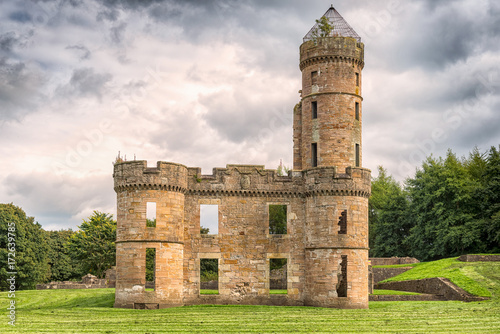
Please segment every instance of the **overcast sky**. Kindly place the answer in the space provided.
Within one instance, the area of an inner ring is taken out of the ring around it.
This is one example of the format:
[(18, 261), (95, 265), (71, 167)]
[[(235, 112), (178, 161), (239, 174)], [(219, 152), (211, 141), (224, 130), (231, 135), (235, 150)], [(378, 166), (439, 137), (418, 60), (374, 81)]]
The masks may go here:
[[(95, 209), (115, 214), (116, 198), (113, 189), (112, 164), (119, 151), (129, 160), (138, 159), (154, 164), (161, 160), (202, 167), (204, 173), (210, 175), (213, 167), (225, 167), (227, 163), (260, 164), (275, 169), (282, 158), (285, 165), (292, 166), (292, 109), (299, 100), (300, 78), (298, 50), (304, 36), (329, 7), (332, 1), (300, 0), (197, 0), (109, 0), (105, 1), (81, 0), (30, 1), (14, 0), (0, 2), (0, 202), (19, 205), (47, 229), (74, 228)], [(443, 156), (448, 148), (464, 156), (476, 146), (484, 151), (500, 143), (500, 2), (493, 0), (447, 0), (379, 1), (344, 0), (334, 2), (335, 7), (361, 37), (365, 45), (365, 68), (363, 72), (363, 166), (374, 170), (381, 164), (398, 180), (411, 176), (427, 155)]]

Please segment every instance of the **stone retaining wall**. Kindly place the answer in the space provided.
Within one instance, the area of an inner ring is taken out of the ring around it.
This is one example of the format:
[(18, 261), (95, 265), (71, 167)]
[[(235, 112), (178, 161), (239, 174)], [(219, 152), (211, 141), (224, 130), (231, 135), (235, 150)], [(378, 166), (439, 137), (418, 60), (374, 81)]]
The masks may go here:
[(398, 268), (372, 268), (373, 272), (373, 280), (374, 284), (378, 283), (389, 278), (394, 277), (407, 271), (413, 268), (411, 267), (402, 267)]
[(458, 259), (459, 261), (466, 262), (495, 262), (500, 261), (500, 255), (461, 255)]
[(372, 266), (387, 265), (409, 264), (417, 263), (421, 262), (417, 259), (412, 257), (393, 257), (389, 258), (369, 258), (370, 261)]
[(484, 300), (489, 298), (480, 297), (472, 295), (457, 286), (447, 279), (445, 278), (427, 278), (429, 279), (412, 280), (408, 281), (392, 282), (380, 283), (376, 284), (375, 289), (381, 289), (403, 291), (431, 294), (441, 296), (446, 300), (456, 300), (468, 302)]

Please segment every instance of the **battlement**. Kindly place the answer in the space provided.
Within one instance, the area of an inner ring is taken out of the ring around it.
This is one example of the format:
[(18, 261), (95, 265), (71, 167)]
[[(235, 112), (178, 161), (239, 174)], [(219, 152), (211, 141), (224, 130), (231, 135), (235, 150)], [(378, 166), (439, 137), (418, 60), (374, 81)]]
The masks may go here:
[(122, 162), (114, 165), (114, 187), (115, 191), (126, 189), (156, 189), (177, 191), (184, 192), (187, 187), (187, 167), (180, 164), (168, 162), (158, 161), (156, 167), (148, 167), (145, 160)]

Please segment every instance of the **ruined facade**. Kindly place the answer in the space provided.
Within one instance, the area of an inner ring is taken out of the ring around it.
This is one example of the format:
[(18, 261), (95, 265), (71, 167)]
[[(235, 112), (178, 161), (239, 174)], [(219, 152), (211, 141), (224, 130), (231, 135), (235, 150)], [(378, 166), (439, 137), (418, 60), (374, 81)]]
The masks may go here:
[[(215, 168), (212, 175), (201, 175), (201, 168), (189, 168), (180, 164), (159, 161), (155, 168), (148, 168), (146, 160), (117, 163), (114, 167), (114, 188), (117, 194), (117, 267), (115, 307), (136, 308), (158, 308), (198, 304), (233, 304), (300, 305), (347, 308), (368, 308), (368, 198), (370, 194), (370, 171), (362, 168), (361, 141), (362, 100), (361, 93), (361, 74), (364, 64), (364, 46), (357, 35), (334, 9), (330, 8), (325, 15), (334, 27), (319, 37), (317, 25), (309, 32), (300, 48), (300, 68), (302, 72), (301, 102), (294, 109), (293, 132), (294, 157), (293, 170), (286, 176), (278, 176), (276, 172), (259, 165), (229, 165), (225, 168)], [(218, 295), (200, 295), (200, 259), (218, 259)], [(270, 294), (270, 259), (286, 259), (286, 294)], [(215, 204), (218, 211), (218, 234), (200, 234), (200, 207)], [(269, 212), (272, 205), (286, 206), (286, 228), (278, 235), (270, 232)], [(148, 248), (155, 249), (154, 289), (146, 289), (146, 252)], [(146, 203), (156, 203), (156, 227), (146, 227)]]

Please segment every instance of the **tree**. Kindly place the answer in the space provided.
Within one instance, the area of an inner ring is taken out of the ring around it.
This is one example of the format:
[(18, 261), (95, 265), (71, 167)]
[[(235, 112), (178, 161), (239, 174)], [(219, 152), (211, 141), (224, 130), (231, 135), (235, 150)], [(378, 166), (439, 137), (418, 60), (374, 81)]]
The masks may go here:
[(329, 37), (334, 28), (327, 17), (323, 16), (319, 20), (315, 20), (318, 25), (316, 29), (315, 29), (313, 33), (313, 37), (317, 38), (320, 37)]
[(283, 165), (281, 161), (280, 160), (280, 165), (278, 166), (276, 170), (276, 174), (279, 176), (287, 176), (290, 169), (289, 167)]
[(50, 276), (48, 281), (63, 281), (80, 278), (85, 274), (77, 259), (72, 257), (66, 244), (71, 236), (76, 233), (70, 229), (69, 230), (51, 231), (46, 231), (46, 236), (49, 249), (48, 255), (50, 267)]
[[(15, 282), (16, 290), (27, 289), (34, 289), (36, 284), (45, 281), (50, 275), (47, 255), (48, 247), (42, 226), (34, 221), (34, 217), (27, 217), (25, 212), (20, 208), (12, 204), (0, 204), (0, 260), (3, 265), (0, 268), (0, 290), (6, 290), (10, 287), (6, 279), (13, 275), (8, 272), (17, 272)], [(12, 267), (8, 266), (8, 257), (14, 260)], [(8, 256), (9, 252), (15, 256)]]
[(413, 226), (411, 231), (410, 242), (413, 255), (421, 260), (431, 260), (459, 255), (471, 251), (481, 251), (484, 244), (481, 240), (481, 223), (475, 219), (471, 205), (474, 186), (474, 182), (464, 163), (458, 159), (452, 152), (448, 151), (446, 159), (429, 157), (423, 164), (422, 169), (417, 171), (415, 178), (407, 180), (407, 189), (411, 198), (410, 208), (409, 208)]
[(79, 226), (79, 230), (69, 238), (67, 245), (71, 254), (80, 261), (84, 271), (95, 275), (102, 279), (105, 271), (115, 264), (116, 250), (115, 246), (116, 234), (116, 221), (112, 220), (112, 215), (95, 211), (92, 215)]
[(369, 200), (369, 243), (371, 256), (375, 256), (373, 252), (375, 245), (375, 241), (378, 231), (378, 226), (380, 221), (379, 216), (385, 209), (388, 204), (389, 199), (396, 195), (401, 195), (401, 188), (398, 182), (394, 180), (382, 166), (378, 166), (378, 176), (372, 179), (371, 196)]

